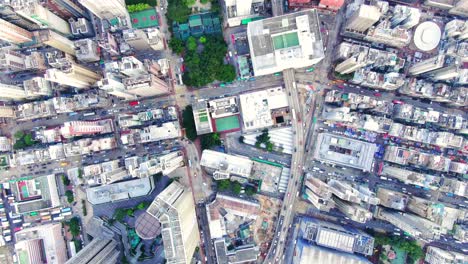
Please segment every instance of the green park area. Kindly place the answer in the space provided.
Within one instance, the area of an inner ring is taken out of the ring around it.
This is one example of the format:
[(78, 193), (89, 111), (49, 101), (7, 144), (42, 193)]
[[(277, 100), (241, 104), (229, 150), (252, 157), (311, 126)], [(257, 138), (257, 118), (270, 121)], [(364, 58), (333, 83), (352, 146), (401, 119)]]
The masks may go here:
[(389, 236), (381, 234), (374, 235), (376, 247), (380, 248), (379, 263), (386, 264), (402, 264), (409, 263), (407, 264), (417, 263), (418, 260), (424, 256), (423, 251), (421, 247), (416, 240), (412, 240), (400, 237), (401, 236)]

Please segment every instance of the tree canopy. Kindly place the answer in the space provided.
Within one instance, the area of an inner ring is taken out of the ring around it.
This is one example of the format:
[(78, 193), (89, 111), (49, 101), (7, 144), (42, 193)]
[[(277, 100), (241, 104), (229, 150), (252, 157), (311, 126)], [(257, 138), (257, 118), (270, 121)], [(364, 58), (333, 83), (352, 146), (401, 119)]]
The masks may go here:
[(187, 22), (188, 18), (191, 13), (191, 9), (187, 6), (187, 1), (185, 0), (169, 0), (168, 2), (168, 6), (166, 16), (169, 20), (169, 22), (170, 22), (174, 21), (179, 23), (183, 23)]
[(184, 49), (184, 45), (183, 41), (178, 38), (174, 37), (172, 37), (169, 41), (169, 46), (172, 50), (174, 52), (178, 54), (179, 54), (183, 53)]
[(409, 258), (414, 262), (420, 258), (424, 255), (421, 246), (416, 243), (418, 242), (414, 240), (404, 239), (400, 237), (394, 236), (387, 236), (380, 234), (378, 234), (374, 236), (376, 245), (390, 245), (393, 247), (398, 248), (406, 252), (407, 253)]
[(185, 130), (186, 136), (189, 140), (194, 141), (197, 137), (197, 135), (193, 113), (193, 109), (191, 105), (188, 105), (182, 112), (182, 126), (183, 126)]
[(73, 237), (75, 237), (79, 236), (80, 230), (80, 222), (78, 217), (73, 217), (66, 223), (69, 227), (70, 233), (71, 233)]
[(186, 43), (187, 49), (190, 51), (194, 51), (196, 50), (198, 45), (197, 42), (196, 38), (192, 36), (191, 36), (187, 39)]
[[(187, 45), (188, 49), (184, 57), (186, 69), (187, 69), (183, 76), (184, 83), (190, 86), (199, 87), (204, 86), (216, 80), (224, 82), (232, 82), (235, 78), (235, 68), (229, 64), (224, 64), (224, 58), (227, 51), (227, 47), (222, 37), (207, 36), (205, 40), (198, 42), (201, 43), (204, 41), (203, 48), (201, 52), (194, 49), (190, 49), (189, 45)], [(189, 38), (188, 42), (194, 42)]]
[(202, 135), (200, 141), (202, 150), (212, 148), (212, 147), (220, 145), (221, 143), (220, 137), (218, 133), (208, 133), (210, 134), (206, 134)]

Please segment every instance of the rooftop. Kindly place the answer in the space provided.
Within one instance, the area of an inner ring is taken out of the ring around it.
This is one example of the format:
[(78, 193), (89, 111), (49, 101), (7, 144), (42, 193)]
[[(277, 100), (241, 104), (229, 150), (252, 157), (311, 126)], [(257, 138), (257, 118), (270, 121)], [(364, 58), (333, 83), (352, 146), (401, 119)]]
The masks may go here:
[(260, 209), (260, 204), (256, 202), (234, 197), (218, 194), (215, 199), (211, 204), (207, 204), (206, 207), (207, 214), (210, 231), (211, 238), (219, 238), (227, 235), (229, 231), (227, 226), (229, 222), (234, 220), (235, 217), (239, 217), (243, 219), (257, 219), (257, 213)]
[(250, 263), (256, 260), (259, 253), (259, 249), (253, 245), (247, 245), (236, 248), (232, 250), (228, 250), (226, 242), (224, 238), (214, 241), (214, 246), (217, 259), (217, 263), (246, 263), (246, 262)]
[(115, 201), (125, 200), (146, 195), (152, 192), (154, 188), (154, 184), (152, 178), (143, 178), (139, 179), (134, 179), (122, 182), (109, 184), (102, 186), (94, 187), (86, 189), (87, 197), (88, 201), (93, 205), (107, 203)]
[(249, 177), (252, 173), (253, 161), (245, 157), (239, 156), (235, 156), (223, 153), (210, 150), (204, 150), (201, 157), (200, 161), (200, 165), (204, 167), (208, 172), (212, 173), (215, 179), (226, 179), (233, 175), (245, 177)]
[(239, 95), (240, 100), (244, 130), (256, 130), (272, 126), (274, 125), (274, 121), (272, 117), (272, 110), (282, 108), (288, 107), (288, 101), (286, 91), (281, 87), (268, 89)]
[(14, 205), (18, 213), (27, 213), (33, 211), (37, 211), (50, 208), (57, 207), (61, 205), (59, 194), (58, 194), (56, 178), (54, 174), (42, 176), (33, 179), (25, 180), (20, 180), (12, 184), (12, 191), (15, 196), (17, 201)]
[(301, 219), (300, 226), (300, 235), (304, 240), (313, 241), (318, 245), (350, 253), (358, 253), (366, 255), (372, 255), (374, 246), (374, 241), (373, 237), (359, 230), (350, 227), (346, 227), (327, 222), (312, 218), (306, 217)]
[(272, 18), (248, 22), (247, 31), (253, 68), (256, 76), (271, 74), (281, 71), (288, 68), (299, 68), (314, 65), (324, 58), (323, 44), (320, 32), (318, 16), (315, 9), (297, 12)]
[(434, 49), (438, 46), (442, 33), (440, 27), (435, 23), (431, 21), (427, 21), (418, 25), (414, 33), (414, 43), (419, 50), (426, 51), (430, 51)]
[(359, 169), (365, 171), (370, 171), (373, 163), (373, 158), (377, 148), (375, 144), (344, 137), (338, 135), (326, 133), (322, 133), (318, 135), (317, 142), (318, 143), (314, 151), (314, 158), (318, 160), (344, 166)]

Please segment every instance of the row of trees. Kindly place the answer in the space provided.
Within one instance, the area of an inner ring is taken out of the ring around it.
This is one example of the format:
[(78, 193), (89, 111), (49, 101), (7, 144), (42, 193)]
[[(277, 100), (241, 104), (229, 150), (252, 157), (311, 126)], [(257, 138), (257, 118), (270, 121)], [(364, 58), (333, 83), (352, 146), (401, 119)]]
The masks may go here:
[[(242, 189), (242, 185), (237, 181), (231, 181), (228, 179), (224, 179), (226, 180), (222, 180), (216, 181), (218, 191), (231, 191), (236, 194), (240, 194)], [(254, 186), (250, 185), (246, 185), (245, 188), (245, 194), (251, 196), (257, 193), (257, 189)]]
[[(132, 5), (145, 4), (151, 7), (153, 7), (157, 5), (157, 0), (125, 0), (125, 2), (127, 6)], [(170, 1), (168, 2), (173, 2), (171, 1)]]
[(117, 208), (114, 213), (113, 218), (114, 219), (117, 221), (122, 222), (126, 216), (133, 217), (134, 217), (134, 215), (135, 211), (139, 210), (143, 210), (147, 208), (149, 206), (149, 202), (144, 201), (142, 202), (141, 202), (135, 206), (130, 208)]
[(193, 109), (191, 105), (188, 105), (182, 112), (182, 125), (185, 130), (186, 136), (189, 140), (193, 141), (197, 138), (197, 134), (195, 124), (193, 113)]
[(139, 4), (127, 5), (127, 9), (129, 13), (137, 12), (149, 9), (152, 7), (149, 4), (145, 3), (137, 3)]
[(256, 137), (256, 141), (255, 146), (258, 148), (263, 147), (268, 151), (273, 151), (273, 147), (274, 147), (273, 143), (270, 142), (270, 138), (269, 134), (268, 129), (264, 129), (260, 135)]

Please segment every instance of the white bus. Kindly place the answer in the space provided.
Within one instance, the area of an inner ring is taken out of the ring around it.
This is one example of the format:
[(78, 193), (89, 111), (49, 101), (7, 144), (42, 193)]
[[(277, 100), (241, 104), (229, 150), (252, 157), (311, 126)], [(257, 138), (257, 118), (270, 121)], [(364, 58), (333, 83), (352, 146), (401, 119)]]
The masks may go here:
[(296, 120), (296, 115), (295, 110), (296, 109), (292, 108), (292, 115), (294, 120)]
[(83, 116), (92, 116), (96, 114), (95, 112), (87, 112), (89, 113), (84, 113)]

